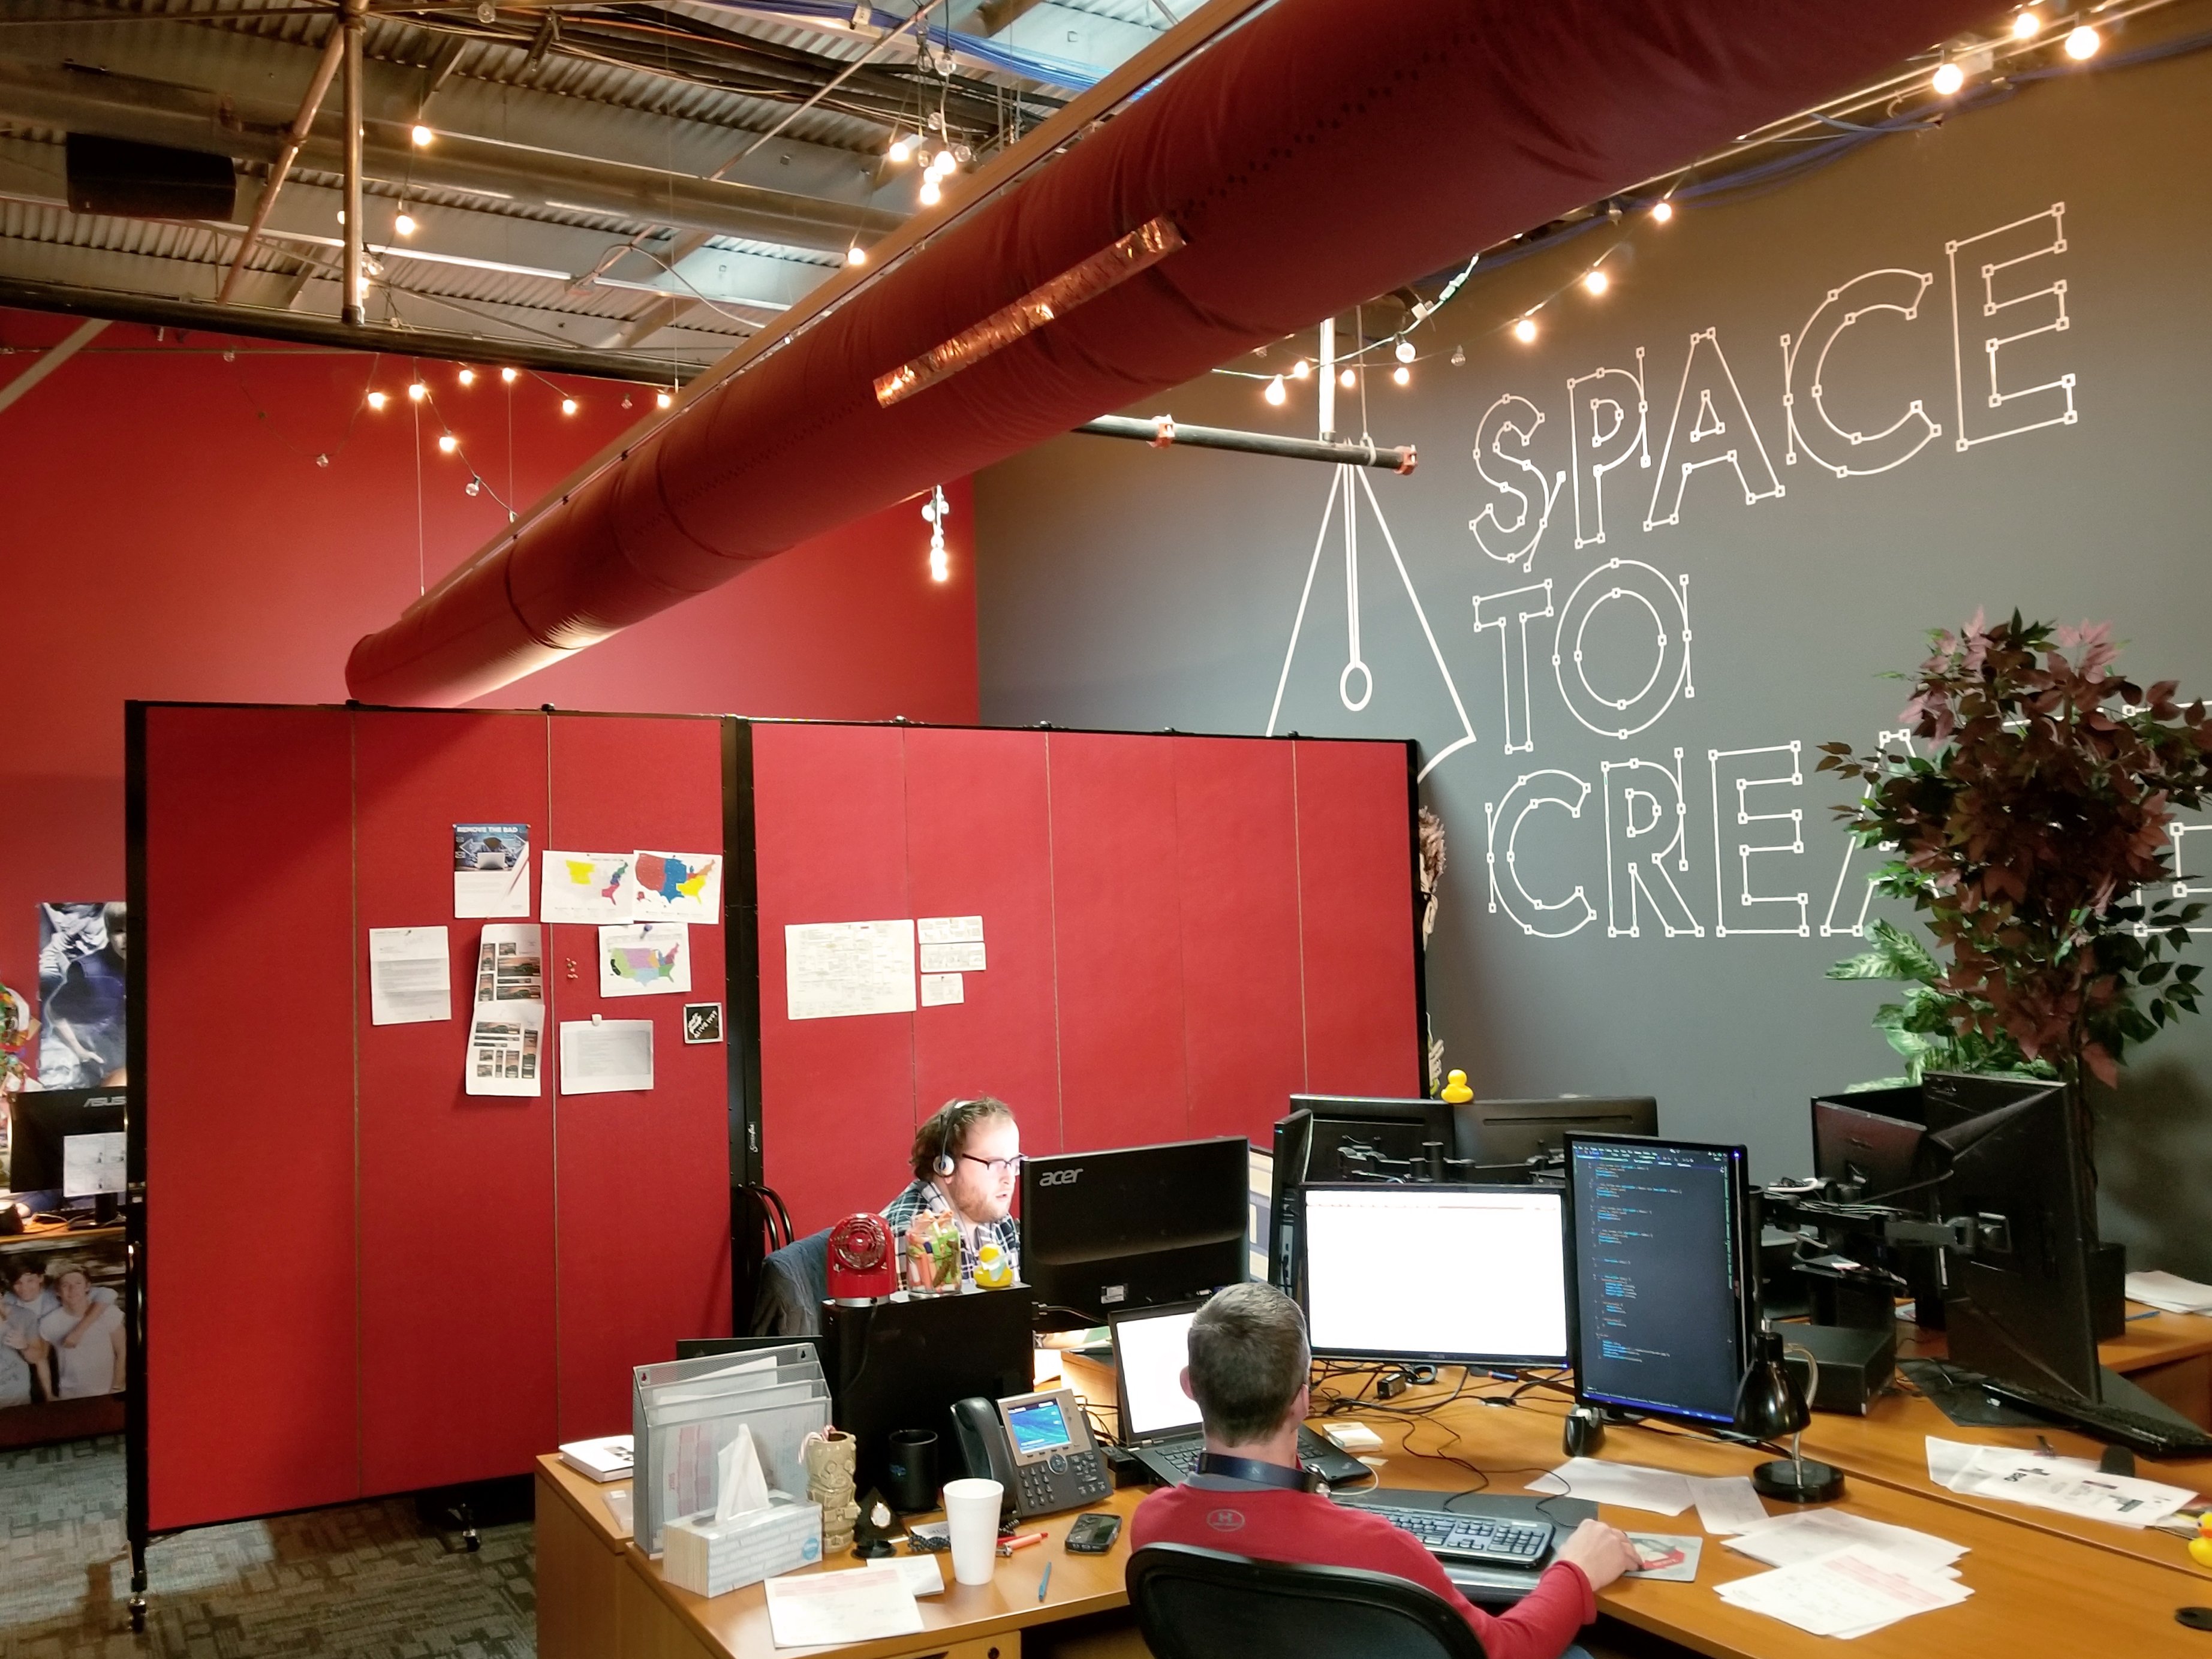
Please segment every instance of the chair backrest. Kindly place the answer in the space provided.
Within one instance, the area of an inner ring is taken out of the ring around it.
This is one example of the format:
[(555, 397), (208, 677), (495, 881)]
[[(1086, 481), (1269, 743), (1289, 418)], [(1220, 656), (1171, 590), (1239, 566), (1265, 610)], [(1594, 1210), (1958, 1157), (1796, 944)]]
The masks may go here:
[(1133, 1553), (1127, 1572), (1127, 1590), (1143, 1637), (1156, 1659), (1485, 1659), (1482, 1644), (1460, 1612), (1424, 1587), (1395, 1577), (1356, 1568), (1265, 1561), (1181, 1544), (1154, 1544)]
[(820, 1335), (822, 1328), (821, 1309), (829, 1294), (827, 1271), (829, 1229), (825, 1228), (770, 1253), (763, 1261), (750, 1323), (752, 1334), (794, 1337)]

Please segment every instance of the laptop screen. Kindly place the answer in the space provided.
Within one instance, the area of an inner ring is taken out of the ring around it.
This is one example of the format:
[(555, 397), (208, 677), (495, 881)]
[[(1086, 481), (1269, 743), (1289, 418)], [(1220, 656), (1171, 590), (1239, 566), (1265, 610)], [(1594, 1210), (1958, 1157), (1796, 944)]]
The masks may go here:
[(1187, 1335), (1197, 1310), (1193, 1306), (1121, 1316), (1111, 1322), (1122, 1413), (1120, 1437), (1125, 1444), (1180, 1431), (1197, 1432), (1201, 1425), (1199, 1408), (1182, 1390), (1179, 1376), (1188, 1363)]

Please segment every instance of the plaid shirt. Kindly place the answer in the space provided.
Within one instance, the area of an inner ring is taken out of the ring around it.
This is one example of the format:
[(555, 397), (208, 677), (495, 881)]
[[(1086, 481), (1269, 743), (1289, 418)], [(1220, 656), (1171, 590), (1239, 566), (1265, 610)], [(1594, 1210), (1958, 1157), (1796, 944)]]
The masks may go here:
[[(951, 1213), (951, 1205), (933, 1181), (916, 1178), (882, 1211), (892, 1232), (895, 1249), (901, 1261), (901, 1281), (903, 1285), (906, 1229), (915, 1216), (924, 1210)], [(961, 1278), (969, 1283), (975, 1279), (978, 1250), (983, 1243), (997, 1243), (1002, 1250), (1016, 1279), (1019, 1279), (1019, 1239), (1018, 1222), (1011, 1216), (997, 1221), (977, 1224), (971, 1240), (963, 1226), (962, 1237)]]

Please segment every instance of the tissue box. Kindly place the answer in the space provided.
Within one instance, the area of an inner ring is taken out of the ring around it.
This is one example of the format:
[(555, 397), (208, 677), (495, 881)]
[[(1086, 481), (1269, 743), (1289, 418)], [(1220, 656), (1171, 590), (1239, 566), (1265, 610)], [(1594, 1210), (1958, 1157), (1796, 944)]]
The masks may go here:
[(744, 1512), (726, 1522), (716, 1522), (711, 1511), (666, 1523), (663, 1534), (663, 1577), (667, 1582), (699, 1595), (713, 1597), (822, 1559), (821, 1506), (771, 1490), (769, 1507)]

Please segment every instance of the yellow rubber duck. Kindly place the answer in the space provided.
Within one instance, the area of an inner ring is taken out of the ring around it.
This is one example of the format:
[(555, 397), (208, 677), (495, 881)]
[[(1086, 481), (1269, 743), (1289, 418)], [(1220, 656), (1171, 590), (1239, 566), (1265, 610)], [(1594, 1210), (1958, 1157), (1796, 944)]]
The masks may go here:
[(1440, 1093), (1440, 1099), (1448, 1103), (1462, 1103), (1474, 1100), (1474, 1091), (1468, 1084), (1465, 1073), (1461, 1070), (1452, 1070), (1448, 1074), (1445, 1084)]
[(2212, 1570), (2212, 1511), (2209, 1511), (2200, 1518), (2198, 1534), (2189, 1540), (2188, 1548), (2192, 1559), (2201, 1566)]

